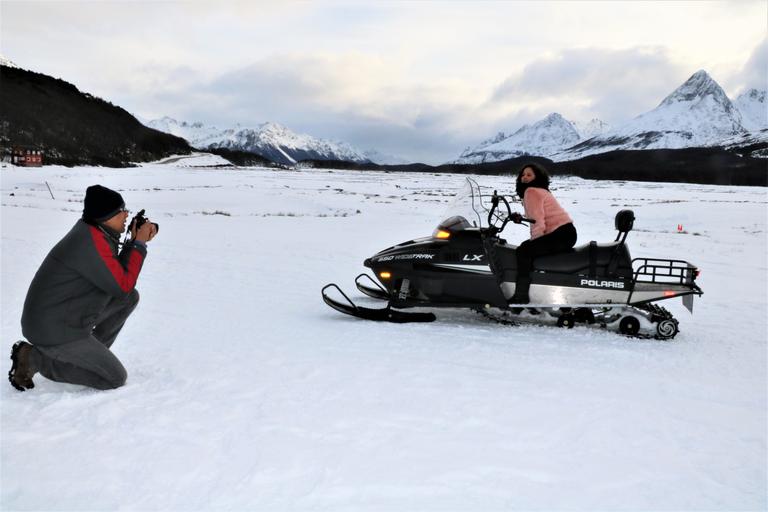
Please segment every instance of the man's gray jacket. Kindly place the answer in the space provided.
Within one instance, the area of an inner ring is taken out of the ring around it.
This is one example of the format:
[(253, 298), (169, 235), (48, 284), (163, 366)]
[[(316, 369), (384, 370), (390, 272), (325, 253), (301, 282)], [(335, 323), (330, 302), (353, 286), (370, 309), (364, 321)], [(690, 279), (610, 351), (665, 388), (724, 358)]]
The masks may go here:
[(47, 255), (32, 281), (25, 300), (21, 323), (24, 336), (34, 345), (57, 345), (89, 336), (94, 328), (96, 319), (112, 298), (125, 298), (132, 292), (146, 256), (146, 247), (142, 244), (127, 242), (118, 255), (118, 239), (112, 237), (104, 227), (93, 226), (80, 219), (66, 236)]

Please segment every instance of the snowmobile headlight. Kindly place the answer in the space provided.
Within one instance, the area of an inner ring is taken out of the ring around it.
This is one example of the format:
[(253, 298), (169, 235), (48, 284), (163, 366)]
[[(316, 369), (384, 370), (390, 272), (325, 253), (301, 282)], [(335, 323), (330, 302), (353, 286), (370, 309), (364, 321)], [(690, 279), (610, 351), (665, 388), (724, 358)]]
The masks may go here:
[(675, 293), (677, 292), (668, 290), (663, 292), (664, 297), (673, 297), (677, 294)]
[(390, 279), (391, 277), (391, 273), (387, 271), (383, 271), (379, 273), (380, 278), (383, 279)]
[(442, 239), (448, 239), (450, 236), (450, 232), (445, 230), (437, 229), (433, 235), (435, 238)]

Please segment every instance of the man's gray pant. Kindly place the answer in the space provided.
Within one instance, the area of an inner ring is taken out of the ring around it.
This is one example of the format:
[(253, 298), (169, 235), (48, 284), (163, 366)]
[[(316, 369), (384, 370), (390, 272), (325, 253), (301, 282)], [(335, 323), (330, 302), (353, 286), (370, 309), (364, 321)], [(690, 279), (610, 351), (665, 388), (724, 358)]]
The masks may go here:
[(119, 359), (109, 350), (125, 322), (136, 306), (139, 300), (139, 293), (135, 289), (124, 299), (112, 299), (98, 317), (95, 328), (90, 336), (70, 342), (56, 345), (34, 345), (35, 350), (32, 355), (34, 365), (41, 374), (50, 380), (83, 385), (102, 390), (118, 388), (125, 383), (128, 374)]

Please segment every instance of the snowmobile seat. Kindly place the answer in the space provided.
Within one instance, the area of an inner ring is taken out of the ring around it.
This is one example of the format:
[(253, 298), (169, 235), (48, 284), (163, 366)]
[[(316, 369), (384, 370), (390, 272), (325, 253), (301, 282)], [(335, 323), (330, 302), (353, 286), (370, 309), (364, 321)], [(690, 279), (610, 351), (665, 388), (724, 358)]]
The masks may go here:
[(620, 210), (615, 217), (615, 227), (618, 233), (614, 242), (605, 244), (599, 244), (593, 241), (588, 244), (577, 247), (561, 253), (542, 256), (533, 260), (533, 270), (584, 274), (593, 277), (632, 277), (633, 273), (629, 251), (625, 243), (628, 233), (632, 230), (635, 217), (632, 210)]
[[(533, 262), (533, 270), (574, 274), (592, 275), (602, 277), (613, 275), (620, 277), (632, 277), (631, 259), (627, 246), (622, 242), (615, 242), (599, 244), (595, 242), (576, 247), (564, 252), (537, 257)], [(611, 268), (612, 272), (608, 270), (610, 266), (616, 269)]]

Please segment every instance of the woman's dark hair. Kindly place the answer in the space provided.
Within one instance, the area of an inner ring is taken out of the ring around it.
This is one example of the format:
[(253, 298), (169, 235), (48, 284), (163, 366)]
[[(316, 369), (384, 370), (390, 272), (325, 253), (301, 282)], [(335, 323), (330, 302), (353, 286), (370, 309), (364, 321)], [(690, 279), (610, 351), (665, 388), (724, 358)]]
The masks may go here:
[[(549, 174), (543, 166), (534, 162), (530, 162), (525, 164), (521, 167), (516, 180), (516, 191), (521, 200), (522, 199), (527, 188), (532, 187), (541, 188), (549, 190), (550, 180)], [(535, 179), (528, 183), (522, 183), (521, 179), (523, 172), (527, 168), (533, 169), (535, 175)]]

